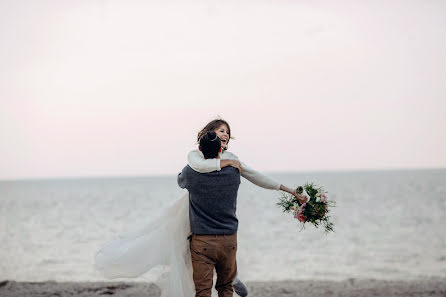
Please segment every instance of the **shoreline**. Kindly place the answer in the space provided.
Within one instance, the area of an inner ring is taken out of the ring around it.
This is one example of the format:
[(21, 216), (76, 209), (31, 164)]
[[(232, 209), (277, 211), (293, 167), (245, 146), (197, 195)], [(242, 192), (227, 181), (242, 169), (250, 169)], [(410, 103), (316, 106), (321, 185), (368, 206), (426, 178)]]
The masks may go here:
[[(349, 279), (341, 281), (302, 280), (272, 281), (254, 281), (246, 283), (250, 297), (267, 297), (272, 296), (276, 297), (333, 296), (346, 297), (351, 296), (370, 297), (374, 296), (391, 297), (413, 296), (420, 297), (431, 296), (435, 297), (446, 296), (446, 278), (433, 278), (421, 280), (388, 280), (366, 279)], [(58, 282), (54, 281), (36, 282), (22, 282), (3, 280), (0, 284), (0, 297), (57, 296), (61, 297), (70, 296), (78, 296), (82, 297), (112, 295), (118, 297), (142, 296), (149, 297), (159, 297), (161, 293), (159, 287), (152, 283), (132, 282)]]

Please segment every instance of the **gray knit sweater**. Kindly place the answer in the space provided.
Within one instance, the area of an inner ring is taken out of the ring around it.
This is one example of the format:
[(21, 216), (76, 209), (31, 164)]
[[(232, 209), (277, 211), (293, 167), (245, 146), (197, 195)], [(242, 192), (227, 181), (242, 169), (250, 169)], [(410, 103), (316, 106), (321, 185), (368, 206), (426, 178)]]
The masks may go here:
[(189, 217), (192, 234), (210, 235), (223, 234), (234, 234), (238, 228), (238, 220), (236, 216), (236, 210), (237, 194), (240, 183), (240, 176), (239, 171), (235, 168), (230, 166), (223, 168), (219, 171), (207, 173), (199, 173), (193, 170), (190, 166), (186, 166), (178, 176), (177, 180), (180, 187), (185, 188), (189, 191)]

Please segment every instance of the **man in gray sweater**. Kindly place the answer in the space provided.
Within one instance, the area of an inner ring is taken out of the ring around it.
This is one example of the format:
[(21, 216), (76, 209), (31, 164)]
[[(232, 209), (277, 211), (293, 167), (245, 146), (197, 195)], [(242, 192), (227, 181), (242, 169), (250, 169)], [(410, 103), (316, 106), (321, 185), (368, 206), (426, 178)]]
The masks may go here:
[[(236, 276), (237, 268), (236, 260), (238, 220), (236, 216), (236, 210), (237, 194), (240, 183), (240, 174), (237, 168), (231, 167), (225, 167), (218, 171), (207, 173), (199, 173), (193, 170), (190, 166), (186, 166), (178, 176), (178, 183), (181, 188), (186, 188), (189, 192), (189, 217), (192, 234), (191, 244), (190, 244), (193, 269), (193, 278), (195, 285), (196, 297), (210, 297), (212, 288), (214, 267), (217, 273), (217, 281), (215, 287), (218, 292), (219, 297), (233, 297), (233, 282)], [(221, 142), (215, 132), (209, 132), (200, 139), (200, 149), (206, 159), (219, 157), (221, 150)]]

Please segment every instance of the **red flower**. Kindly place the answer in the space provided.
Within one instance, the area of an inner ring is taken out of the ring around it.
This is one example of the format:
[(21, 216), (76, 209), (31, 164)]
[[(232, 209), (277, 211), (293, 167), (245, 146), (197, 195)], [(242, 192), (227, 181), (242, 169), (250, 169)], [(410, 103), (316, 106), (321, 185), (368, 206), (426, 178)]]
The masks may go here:
[(300, 222), (304, 222), (306, 221), (306, 217), (303, 214), (306, 204), (307, 203), (302, 204), (301, 206), (296, 213), (296, 217)]

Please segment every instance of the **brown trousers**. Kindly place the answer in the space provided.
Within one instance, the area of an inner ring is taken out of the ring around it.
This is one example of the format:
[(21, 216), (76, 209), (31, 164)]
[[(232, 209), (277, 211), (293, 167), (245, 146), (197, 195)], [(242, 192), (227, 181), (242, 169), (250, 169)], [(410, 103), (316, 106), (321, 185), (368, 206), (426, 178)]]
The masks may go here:
[(237, 233), (230, 235), (193, 235), (190, 243), (193, 269), (193, 277), (196, 293), (195, 297), (210, 297), (213, 283), (213, 273), (215, 268), (217, 275), (217, 281), (215, 287), (218, 292), (219, 297), (233, 297), (233, 280), (235, 279), (237, 270), (236, 258), (237, 246)]

